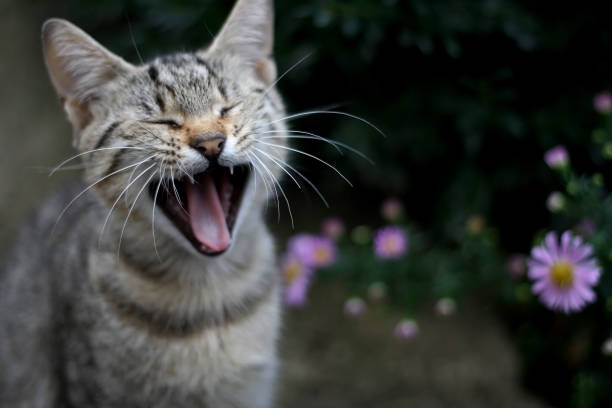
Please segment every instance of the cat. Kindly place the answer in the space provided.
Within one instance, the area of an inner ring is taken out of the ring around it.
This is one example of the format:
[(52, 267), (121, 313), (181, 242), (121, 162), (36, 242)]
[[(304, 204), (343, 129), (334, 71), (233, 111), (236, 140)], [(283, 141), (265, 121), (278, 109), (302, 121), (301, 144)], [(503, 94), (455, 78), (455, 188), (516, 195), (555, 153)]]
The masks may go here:
[(68, 161), (83, 159), (85, 184), (72, 185), (46, 200), (23, 228), (5, 262), (0, 281), (0, 367), (0, 407), (269, 407), (274, 403), (278, 335), (280, 323), (279, 282), (273, 241), (261, 215), (286, 159), (284, 104), (276, 88), (277, 73), (273, 58), (273, 0), (238, 0), (218, 35), (209, 46), (195, 52), (166, 55), (136, 67), (104, 48), (87, 34), (64, 19), (49, 19), (42, 27), (43, 51), (49, 75), (73, 129), (73, 145), (79, 153)]

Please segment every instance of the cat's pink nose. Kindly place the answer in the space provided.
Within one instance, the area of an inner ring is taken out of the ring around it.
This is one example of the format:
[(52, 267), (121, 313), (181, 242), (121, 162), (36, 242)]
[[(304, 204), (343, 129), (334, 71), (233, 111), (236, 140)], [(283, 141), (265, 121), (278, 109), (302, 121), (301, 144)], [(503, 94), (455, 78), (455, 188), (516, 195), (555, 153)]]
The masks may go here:
[(221, 153), (223, 149), (225, 143), (226, 137), (221, 133), (214, 133), (212, 134), (208, 134), (200, 135), (196, 137), (191, 141), (190, 146), (197, 150), (202, 154), (208, 159), (216, 159)]

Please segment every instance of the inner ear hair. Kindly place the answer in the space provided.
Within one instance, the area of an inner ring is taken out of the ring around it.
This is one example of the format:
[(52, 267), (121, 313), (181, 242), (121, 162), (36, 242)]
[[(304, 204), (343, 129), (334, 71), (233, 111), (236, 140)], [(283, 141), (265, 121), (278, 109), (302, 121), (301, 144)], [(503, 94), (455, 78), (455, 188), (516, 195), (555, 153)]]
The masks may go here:
[(82, 130), (93, 121), (93, 116), (89, 108), (90, 103), (92, 98), (85, 101), (79, 102), (76, 99), (72, 99), (63, 103), (64, 106), (70, 121), (75, 126), (75, 130)]
[(275, 62), (270, 58), (263, 58), (257, 63), (256, 68), (256, 73), (261, 80), (268, 84), (272, 84), (276, 80), (277, 76), (277, 70)]

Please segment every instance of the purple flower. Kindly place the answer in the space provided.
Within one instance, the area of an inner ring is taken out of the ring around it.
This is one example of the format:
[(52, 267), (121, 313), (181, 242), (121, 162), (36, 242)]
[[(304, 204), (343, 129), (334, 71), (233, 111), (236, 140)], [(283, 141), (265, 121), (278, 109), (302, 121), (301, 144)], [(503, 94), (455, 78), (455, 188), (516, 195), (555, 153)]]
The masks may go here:
[(609, 337), (602, 345), (602, 353), (606, 356), (612, 356), (612, 337)]
[(398, 199), (393, 197), (387, 199), (382, 203), (381, 208), (381, 214), (384, 219), (391, 222), (396, 221), (403, 215), (404, 208), (402, 202)]
[(298, 307), (302, 306), (306, 303), (308, 290), (311, 280), (313, 274), (313, 270), (305, 265), (297, 258), (290, 255), (286, 255), (281, 262), (281, 270), (285, 285), (283, 293), (283, 300), (286, 305), (294, 307)]
[(352, 297), (347, 299), (344, 305), (344, 312), (346, 316), (353, 317), (357, 317), (361, 315), (365, 312), (366, 308), (366, 304), (361, 298), (357, 297)]
[(416, 321), (411, 319), (404, 319), (397, 324), (394, 330), (394, 334), (397, 339), (405, 341), (410, 340), (417, 336), (419, 333), (419, 327)]
[(456, 311), (457, 306), (455, 301), (451, 298), (441, 298), (436, 302), (435, 309), (437, 313), (441, 316), (447, 317), (453, 315)]
[(564, 209), (565, 205), (565, 199), (564, 195), (560, 192), (554, 190), (548, 197), (546, 201), (546, 206), (549, 211), (553, 213), (557, 213)]
[(514, 278), (518, 278), (522, 277), (525, 273), (526, 265), (526, 260), (524, 255), (520, 254), (513, 254), (507, 259), (506, 264), (506, 269), (510, 275)]
[(323, 235), (334, 240), (337, 240), (344, 235), (345, 229), (344, 223), (342, 221), (339, 217), (328, 217), (323, 221), (321, 229)]
[(385, 259), (397, 259), (404, 255), (407, 249), (408, 243), (408, 236), (404, 230), (395, 226), (387, 226), (378, 230), (374, 239), (374, 247), (376, 255), (380, 258)]
[(547, 234), (542, 245), (533, 248), (528, 263), (529, 270), (528, 274), (529, 278), (535, 281), (532, 287), (532, 291), (539, 295), (540, 299), (548, 308), (568, 313), (582, 309), (587, 304), (594, 301), (596, 296), (592, 288), (598, 283), (601, 274), (601, 270), (596, 260), (592, 258), (593, 248), (590, 244), (584, 242), (580, 237), (575, 236), (569, 231), (562, 233), (560, 245), (556, 233), (552, 232)]
[(595, 110), (599, 113), (603, 114), (607, 114), (612, 112), (612, 94), (607, 91), (602, 91), (595, 95), (593, 99), (593, 106)]
[(566, 147), (559, 145), (552, 148), (545, 152), (544, 159), (548, 166), (554, 169), (562, 168), (569, 163), (569, 157)]
[(288, 247), (288, 252), (296, 256), (305, 266), (312, 268), (318, 268), (330, 266), (335, 260), (337, 251), (334, 241), (327, 237), (305, 234), (298, 234), (289, 240)]

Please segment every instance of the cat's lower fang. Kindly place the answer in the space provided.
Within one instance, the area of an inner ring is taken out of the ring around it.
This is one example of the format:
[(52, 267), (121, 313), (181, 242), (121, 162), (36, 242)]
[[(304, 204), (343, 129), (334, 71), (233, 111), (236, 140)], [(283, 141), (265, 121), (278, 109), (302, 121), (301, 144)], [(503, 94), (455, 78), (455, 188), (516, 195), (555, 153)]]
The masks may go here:
[(219, 193), (223, 210), (226, 217), (227, 218), (229, 214), (231, 206), (231, 199), (234, 191), (234, 187), (228, 177), (224, 177), (222, 183)]

